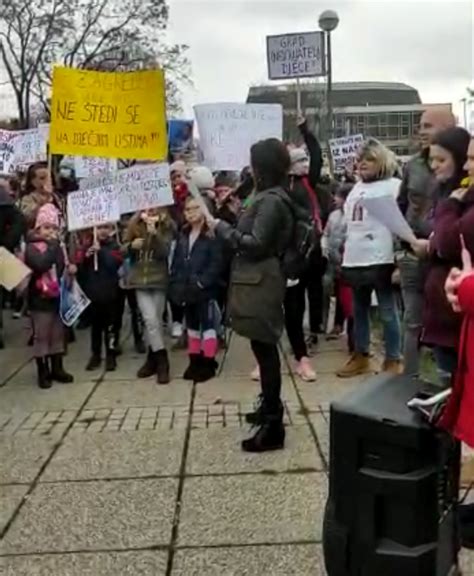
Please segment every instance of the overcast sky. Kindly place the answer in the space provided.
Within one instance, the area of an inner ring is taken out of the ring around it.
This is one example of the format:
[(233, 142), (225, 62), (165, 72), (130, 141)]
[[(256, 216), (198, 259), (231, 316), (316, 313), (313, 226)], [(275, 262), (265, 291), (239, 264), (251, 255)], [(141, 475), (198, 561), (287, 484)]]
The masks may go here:
[(189, 55), (192, 65), (194, 87), (184, 89), (185, 114), (190, 115), (194, 103), (225, 101), (244, 101), (250, 85), (267, 82), (265, 39), (267, 35), (318, 29), (318, 15), (327, 8), (338, 10), (341, 23), (333, 35), (334, 81), (396, 81), (405, 82), (417, 88), (424, 102), (453, 102), (460, 111), (459, 101), (465, 94), (465, 87), (474, 83), (474, 0), (328, 0), (324, 2), (317, 0), (168, 0), (170, 8), (170, 35), (173, 40), (190, 45)]

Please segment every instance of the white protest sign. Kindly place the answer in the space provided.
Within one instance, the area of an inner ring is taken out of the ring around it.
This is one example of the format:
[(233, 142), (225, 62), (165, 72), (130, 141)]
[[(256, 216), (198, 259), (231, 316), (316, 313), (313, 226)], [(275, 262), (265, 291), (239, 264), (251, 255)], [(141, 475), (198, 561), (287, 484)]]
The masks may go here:
[(395, 198), (392, 194), (385, 194), (375, 196), (363, 197), (361, 203), (372, 216), (385, 226), (396, 236), (409, 243), (414, 243), (416, 238), (412, 230), (406, 221), (399, 207)]
[(75, 173), (77, 178), (89, 178), (100, 174), (114, 172), (117, 170), (117, 159), (107, 158), (92, 157), (74, 156), (74, 163)]
[(115, 181), (119, 196), (120, 208), (121, 215), (150, 208), (171, 205), (174, 203), (174, 199), (171, 185), (170, 176), (169, 165), (165, 163), (158, 164), (141, 165), (122, 170), (117, 173)]
[(344, 173), (348, 163), (353, 162), (357, 157), (359, 148), (364, 139), (363, 135), (360, 134), (351, 136), (333, 139), (329, 141), (332, 159), (333, 159), (334, 169), (334, 173)]
[(12, 141), (13, 139), (13, 132), (6, 130), (0, 130), (0, 173), (7, 174), (13, 171), (13, 162), (15, 149)]
[(71, 231), (94, 227), (106, 223), (117, 222), (120, 218), (120, 208), (118, 191), (112, 184), (88, 190), (81, 190), (70, 193), (67, 197), (68, 230)]
[(46, 161), (47, 157), (47, 134), (43, 128), (38, 128), (14, 132), (12, 142), (15, 149), (13, 163), (15, 168), (25, 168), (36, 162)]
[(283, 110), (281, 104), (240, 104), (220, 103), (212, 104), (198, 105), (194, 107), (200, 138), (200, 147), (205, 165), (213, 171), (222, 170), (231, 170), (238, 171), (250, 164), (250, 149), (252, 145), (261, 140), (269, 138), (282, 139), (283, 127)]
[(267, 37), (267, 51), (268, 71), (269, 79), (273, 80), (290, 79), (320, 76), (325, 76), (325, 60), (324, 39), (323, 32), (308, 32), (306, 33), (296, 33)]

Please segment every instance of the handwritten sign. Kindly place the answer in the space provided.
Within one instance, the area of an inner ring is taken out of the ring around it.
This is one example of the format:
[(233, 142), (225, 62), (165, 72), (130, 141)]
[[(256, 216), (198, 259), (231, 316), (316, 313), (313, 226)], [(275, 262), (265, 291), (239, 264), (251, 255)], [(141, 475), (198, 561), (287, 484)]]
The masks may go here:
[(56, 67), (53, 74), (53, 88), (51, 118), (51, 134), (50, 145), (52, 153), (59, 154), (113, 158), (160, 160), (166, 158), (168, 145), (167, 140), (165, 103), (165, 83), (163, 70), (154, 70), (131, 72), (99, 72)]
[(267, 36), (267, 51), (268, 71), (269, 79), (274, 80), (289, 79), (322, 76), (326, 75), (325, 68), (325, 60), (324, 39), (323, 32), (309, 32), (307, 33), (297, 33), (274, 36)]
[(7, 174), (13, 171), (13, 164), (15, 149), (12, 141), (13, 139), (13, 132), (6, 130), (0, 130), (0, 173)]
[(282, 106), (278, 104), (231, 104), (221, 103), (194, 106), (194, 109), (199, 130), (201, 151), (203, 155), (204, 164), (214, 171), (221, 170), (240, 170), (250, 164), (250, 147), (261, 139), (274, 138), (282, 139), (283, 121), (283, 113)]
[(112, 186), (117, 192), (119, 197), (120, 213), (125, 214), (149, 208), (170, 205), (174, 204), (174, 199), (170, 179), (169, 165), (165, 163), (134, 166), (120, 170), (112, 174), (104, 174), (81, 181), (80, 186), (81, 190), (108, 186)]
[(113, 185), (107, 185), (89, 190), (82, 190), (70, 193), (67, 198), (68, 231), (74, 231), (92, 227), (107, 223), (119, 221), (120, 217), (120, 209), (118, 192)]
[(36, 128), (14, 132), (12, 142), (15, 149), (13, 163), (16, 168), (25, 168), (36, 162), (46, 161), (47, 157), (47, 133), (44, 129)]
[(74, 159), (74, 163), (75, 173), (77, 178), (89, 178), (101, 174), (113, 172), (117, 170), (117, 160), (112, 158), (87, 157), (83, 156), (76, 156)]
[(344, 173), (348, 164), (354, 162), (357, 157), (359, 148), (364, 139), (363, 135), (359, 134), (354, 136), (332, 139), (329, 141), (331, 153), (333, 160), (335, 173)]

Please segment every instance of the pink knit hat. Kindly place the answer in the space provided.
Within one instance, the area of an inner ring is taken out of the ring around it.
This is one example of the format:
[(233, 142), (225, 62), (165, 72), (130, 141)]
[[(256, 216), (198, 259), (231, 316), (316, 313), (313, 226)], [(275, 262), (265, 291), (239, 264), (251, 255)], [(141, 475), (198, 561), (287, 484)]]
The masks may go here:
[(59, 211), (53, 204), (49, 203), (42, 206), (39, 210), (37, 215), (35, 227), (36, 229), (44, 225), (55, 226), (59, 228)]

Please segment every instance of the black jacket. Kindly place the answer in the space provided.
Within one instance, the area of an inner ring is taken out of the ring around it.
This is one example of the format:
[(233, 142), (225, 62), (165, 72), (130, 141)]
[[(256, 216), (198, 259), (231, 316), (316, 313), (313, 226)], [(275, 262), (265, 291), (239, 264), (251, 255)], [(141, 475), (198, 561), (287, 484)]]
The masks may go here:
[(25, 220), (21, 212), (14, 204), (13, 200), (6, 191), (0, 188), (0, 246), (4, 247), (11, 252), (19, 246), (21, 238), (25, 231), (26, 227)]
[(178, 238), (173, 258), (170, 277), (169, 292), (170, 299), (177, 304), (191, 304), (216, 298), (222, 284), (223, 262), (223, 253), (221, 244), (219, 240), (202, 233), (195, 241), (190, 250), (189, 231), (184, 229)]
[(32, 271), (29, 284), (28, 293), (28, 302), (30, 310), (35, 311), (40, 311), (57, 312), (59, 309), (59, 295), (56, 297), (45, 297), (38, 287), (38, 282), (46, 273), (51, 272), (54, 266), (58, 282), (63, 274), (65, 266), (65, 262), (63, 250), (57, 240), (47, 242), (32, 234), (29, 238), (26, 246), (25, 255), (25, 263)]
[(231, 246), (235, 255), (232, 268), (229, 308), (233, 327), (239, 334), (250, 339), (275, 344), (280, 338), (284, 325), (283, 306), (286, 282), (281, 266), (281, 260), (291, 242), (294, 226), (294, 218), (288, 207), (289, 197), (283, 189), (273, 189), (257, 193), (247, 209), (243, 212), (235, 229), (225, 222), (219, 222), (215, 233)]
[(320, 181), (323, 162), (322, 150), (318, 140), (314, 134), (310, 131), (306, 122), (299, 127), (308, 150), (310, 163), (308, 176), (302, 176), (290, 175), (289, 180), (289, 193), (293, 201), (307, 212), (310, 218), (313, 219), (313, 204), (310, 197), (309, 187), (316, 196), (320, 209), (320, 217), (323, 224), (325, 223), (331, 210), (331, 196), (325, 189), (320, 186)]
[(95, 271), (94, 256), (86, 256), (84, 251), (78, 254), (76, 261), (78, 265), (78, 279), (81, 286), (88, 298), (94, 303), (110, 303), (117, 299), (119, 290), (119, 282), (118, 271), (123, 261), (122, 254), (118, 243), (114, 239), (110, 238), (101, 244), (101, 248), (97, 254), (97, 269)]

